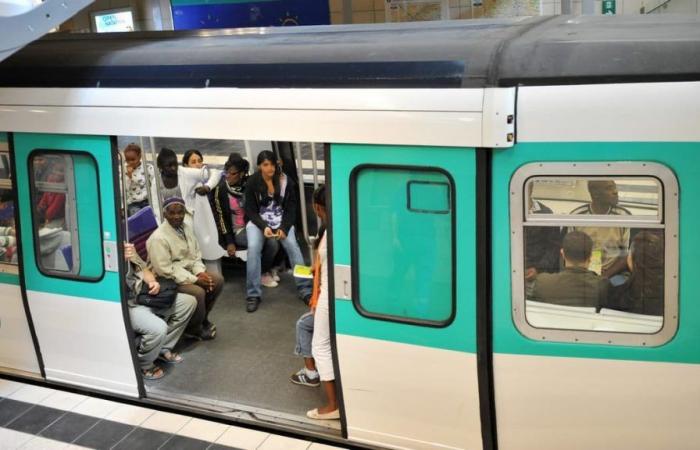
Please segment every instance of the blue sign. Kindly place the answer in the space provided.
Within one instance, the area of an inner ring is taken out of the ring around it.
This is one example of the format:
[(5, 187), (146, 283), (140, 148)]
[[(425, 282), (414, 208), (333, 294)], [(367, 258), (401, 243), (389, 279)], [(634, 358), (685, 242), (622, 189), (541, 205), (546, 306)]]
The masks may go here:
[(222, 2), (214, 4), (199, 0), (172, 0), (172, 11), (175, 30), (195, 29), (284, 26), (305, 25), (321, 25), (330, 24), (330, 14), (328, 0), (266, 0), (253, 2), (235, 1)]

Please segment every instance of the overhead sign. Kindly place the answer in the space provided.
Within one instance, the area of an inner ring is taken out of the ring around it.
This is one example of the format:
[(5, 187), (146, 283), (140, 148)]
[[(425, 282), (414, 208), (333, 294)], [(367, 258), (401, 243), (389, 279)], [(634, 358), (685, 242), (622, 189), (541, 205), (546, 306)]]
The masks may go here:
[(616, 13), (616, 0), (603, 0), (602, 3), (602, 14), (605, 15), (615, 15)]
[(110, 11), (96, 12), (92, 13), (96, 33), (115, 32), (125, 32), (134, 31), (133, 16), (131, 10), (122, 10), (120, 11)]
[(240, 0), (171, 0), (174, 28), (177, 30), (188, 29), (288, 26), (301, 25), (323, 25), (330, 24), (329, 2), (325, 0), (260, 0), (256, 1)]

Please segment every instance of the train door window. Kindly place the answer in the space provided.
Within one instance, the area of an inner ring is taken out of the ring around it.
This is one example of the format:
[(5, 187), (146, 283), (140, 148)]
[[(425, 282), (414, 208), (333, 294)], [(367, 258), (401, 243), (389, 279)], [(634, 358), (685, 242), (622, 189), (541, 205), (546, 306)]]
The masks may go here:
[(45, 275), (93, 280), (98, 279), (103, 275), (104, 269), (102, 254), (102, 236), (99, 203), (99, 193), (96, 163), (92, 157), (83, 153), (73, 153), (37, 150), (30, 155), (32, 197), (34, 202), (32, 213), (34, 225), (35, 250), (38, 267)]
[(549, 340), (649, 346), (660, 345), (672, 337), (677, 326), (678, 218), (678, 190), (676, 178), (669, 169), (657, 163), (572, 164), (529, 164), (518, 170), (511, 181), (512, 263), (513, 312), (516, 325), (527, 336), (542, 340)]
[(360, 294), (355, 299), (357, 310), (368, 317), (433, 326), (446, 326), (454, 315), (454, 210), (455, 206), (453, 182), (444, 171), (380, 166), (359, 166), (351, 176), (351, 210), (353, 215), (352, 238), (354, 290)]
[(2, 133), (0, 135), (0, 272), (10, 271), (16, 273), (16, 267), (11, 267), (17, 265), (17, 256), (14, 196), (14, 187), (11, 172), (10, 160), (6, 134)]

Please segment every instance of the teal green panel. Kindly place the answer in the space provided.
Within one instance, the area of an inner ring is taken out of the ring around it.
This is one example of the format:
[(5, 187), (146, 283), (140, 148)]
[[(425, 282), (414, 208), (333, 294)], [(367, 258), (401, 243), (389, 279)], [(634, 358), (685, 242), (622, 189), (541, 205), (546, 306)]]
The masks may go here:
[(87, 155), (72, 155), (76, 190), (76, 207), (78, 218), (78, 230), (80, 241), (80, 268), (79, 275), (88, 278), (97, 278), (103, 273), (104, 267), (102, 252), (102, 238), (100, 226), (100, 208), (95, 206), (100, 205), (100, 197), (97, 187), (98, 181), (97, 170), (94, 159)]
[[(419, 186), (438, 186), (437, 193), (438, 209), (445, 209), (445, 186), (449, 186), (447, 177), (443, 173), (366, 168), (357, 173), (356, 185), (357, 193), (359, 292), (359, 302), (363, 309), (369, 313), (440, 322), (449, 320), (452, 310), (452, 263), (451, 214), (438, 214), (412, 211), (409, 207), (408, 191), (419, 182)], [(421, 206), (431, 208), (429, 192), (424, 189), (420, 191)], [(430, 185), (431, 181), (442, 185)]]
[(0, 273), (0, 284), (1, 284), (21, 285), (20, 284), (19, 276), (14, 274), (4, 273)]
[(407, 201), (409, 210), (419, 212), (441, 214), (450, 214), (450, 187), (448, 178), (442, 177), (443, 179), (439, 180), (422, 182), (412, 182), (408, 184)]
[[(97, 200), (97, 192), (89, 193), (86, 186), (76, 185), (78, 201), (89, 211), (79, 211), (79, 218), (85, 212), (88, 218), (100, 211), (102, 227), (105, 239), (115, 240), (117, 235), (114, 197), (111, 146), (110, 138), (105, 136), (61, 135), (15, 133), (14, 138), (15, 159), (17, 163), (17, 178), (16, 183), (20, 206), (21, 235), (23, 248), (25, 284), (28, 290), (38, 291), (79, 297), (117, 302), (121, 301), (119, 275), (115, 272), (106, 272), (101, 280), (94, 282), (82, 281), (46, 276), (39, 271), (35, 258), (31, 210), (27, 207), (30, 203), (28, 163), (29, 154), (36, 149), (62, 150), (87, 152), (94, 158), (98, 168), (99, 204)], [(102, 266), (102, 239), (97, 242), (92, 242), (93, 249), (85, 249), (88, 253), (81, 253), (81, 258), (85, 255), (86, 261), (81, 263), (81, 267), (91, 264)], [(79, 234), (85, 227), (88, 235), (94, 239), (95, 232), (99, 233), (99, 223), (79, 223)], [(77, 164), (76, 175), (81, 178), (88, 175), (88, 163), (84, 161)]]
[[(350, 265), (350, 174), (355, 167), (365, 164), (434, 168), (450, 174), (454, 181), (455, 222), (456, 234), (461, 237), (454, 242), (457, 263), (454, 272), (456, 287), (456, 304), (454, 321), (444, 328), (429, 327), (370, 318), (361, 315), (350, 301), (336, 299), (336, 331), (343, 334), (473, 353), (476, 349), (475, 310), (475, 255), (475, 172), (476, 158), (474, 149), (460, 148), (384, 146), (333, 144), (331, 152), (333, 255), (335, 264)], [(444, 278), (451, 276), (450, 257), (444, 255), (444, 245), (439, 249), (409, 249), (411, 258), (423, 251), (427, 255), (421, 266), (410, 270), (426, 273), (426, 278), (436, 276)], [(403, 290), (404, 276), (399, 273), (391, 274), (387, 265), (397, 263), (406, 264), (401, 261), (380, 261), (386, 257), (394, 258), (394, 254), (374, 257), (373, 267), (384, 277), (376, 277), (374, 283), (388, 290)], [(375, 214), (398, 214), (407, 215), (406, 185), (404, 180), (402, 198), (398, 200), (387, 197), (376, 200)], [(444, 182), (446, 176), (428, 173), (417, 179)], [(436, 317), (446, 315), (443, 306), (429, 313)], [(375, 230), (372, 239), (378, 243), (382, 232)], [(436, 191), (424, 191), (421, 196), (436, 195)], [(450, 242), (449, 226), (443, 238)], [(421, 292), (415, 292), (413, 301), (414, 306)], [(419, 202), (428, 202), (427, 197), (420, 197)], [(440, 207), (444, 206), (444, 200), (435, 202)], [(395, 237), (388, 233), (384, 238), (390, 240)], [(387, 208), (382, 211), (381, 202), (385, 202)], [(361, 211), (359, 219), (363, 218), (367, 211)], [(371, 191), (381, 193), (378, 186)], [(393, 247), (384, 245), (384, 252)], [(369, 252), (372, 246), (364, 244)], [(449, 213), (442, 216), (449, 219)]]
[[(700, 260), (700, 235), (697, 231), (697, 225), (700, 221), (700, 210), (697, 206), (700, 190), (700, 143), (522, 143), (509, 150), (493, 151), (492, 214), (493, 226), (493, 284), (494, 352), (501, 353), (649, 361), (700, 363), (700, 323), (697, 319), (700, 315), (700, 282), (697, 276), (697, 267)], [(513, 323), (511, 312), (510, 250), (509, 185), (511, 177), (518, 167), (530, 162), (561, 161), (631, 161), (636, 160), (658, 162), (671, 168), (677, 176), (680, 188), (680, 244), (679, 327), (676, 335), (667, 345), (651, 348), (545, 342), (530, 340), (519, 333)]]

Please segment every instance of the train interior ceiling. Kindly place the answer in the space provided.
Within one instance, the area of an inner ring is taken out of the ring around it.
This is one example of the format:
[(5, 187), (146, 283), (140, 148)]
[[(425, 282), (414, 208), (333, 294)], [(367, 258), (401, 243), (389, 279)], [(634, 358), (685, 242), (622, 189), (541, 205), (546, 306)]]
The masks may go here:
[[(224, 288), (209, 317), (217, 329), (216, 338), (205, 342), (183, 336), (176, 349), (183, 357), (183, 363), (170, 367), (164, 363), (165, 376), (159, 380), (144, 381), (148, 397), (162, 401), (178, 403), (215, 412), (299, 427), (316, 432), (340, 434), (340, 424), (335, 421), (313, 421), (306, 418), (306, 412), (323, 403), (324, 399), (320, 388), (301, 386), (290, 383), (290, 376), (303, 367), (303, 359), (294, 355), (296, 320), (309, 309), (298, 295), (288, 261), (282, 251), (278, 285), (263, 287), (262, 301), (256, 313), (246, 313), (246, 253), (240, 251), (233, 257), (222, 257), (221, 270), (225, 280)], [(130, 136), (119, 136), (116, 143), (121, 154), (131, 142), (142, 148), (142, 160), (150, 172), (157, 173), (156, 155), (163, 147), (175, 151), (180, 163), (186, 150), (197, 149), (203, 156), (202, 176), (206, 180), (210, 172), (219, 173), (230, 154), (237, 153), (250, 162), (250, 175), (256, 170), (257, 155), (263, 150), (271, 150), (278, 156), (286, 174), (296, 180), (304, 179), (304, 191), (297, 193), (306, 208), (299, 207), (295, 227), (297, 240), (306, 262), (310, 263), (310, 246), (318, 231), (318, 223), (311, 204), (311, 198), (315, 187), (324, 182), (324, 145), (316, 143), (287, 143), (251, 141), (160, 138)], [(160, 217), (156, 187), (152, 187), (148, 202), (154, 205), (155, 216)]]

